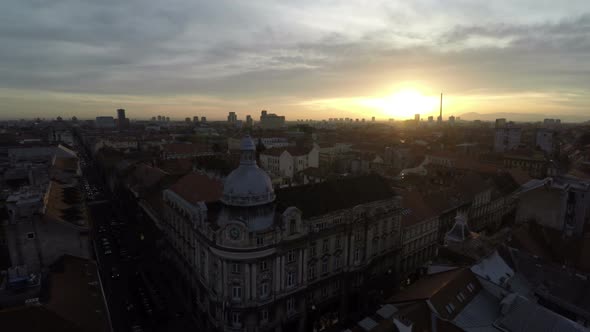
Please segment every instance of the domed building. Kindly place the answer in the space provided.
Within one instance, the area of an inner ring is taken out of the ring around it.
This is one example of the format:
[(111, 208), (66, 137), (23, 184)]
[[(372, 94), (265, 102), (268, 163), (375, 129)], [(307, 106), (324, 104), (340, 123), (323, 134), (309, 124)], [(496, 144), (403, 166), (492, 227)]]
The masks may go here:
[(241, 153), (240, 164), (224, 179), (214, 178), (202, 173), (191, 173), (163, 192), (164, 216), (159, 222), (168, 244), (162, 255), (172, 262), (179, 274), (179, 291), (186, 296), (181, 299), (191, 314), (203, 323), (207, 330), (233, 331), (309, 331), (327, 316), (333, 322), (354, 310), (366, 293), (361, 287), (366, 278), (385, 274), (395, 268), (397, 253), (400, 248), (400, 201), (384, 180), (376, 176), (367, 176), (275, 190), (267, 173), (257, 165), (255, 144), (250, 137), (244, 137), (240, 146)]

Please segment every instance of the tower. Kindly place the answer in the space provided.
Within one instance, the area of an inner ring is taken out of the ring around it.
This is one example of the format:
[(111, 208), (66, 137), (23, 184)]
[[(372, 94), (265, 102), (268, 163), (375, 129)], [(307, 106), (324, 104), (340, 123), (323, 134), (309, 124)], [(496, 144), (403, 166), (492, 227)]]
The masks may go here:
[(437, 122), (440, 124), (442, 124), (443, 118), (442, 110), (443, 98), (443, 94), (441, 91), (440, 98), (440, 103), (439, 116)]

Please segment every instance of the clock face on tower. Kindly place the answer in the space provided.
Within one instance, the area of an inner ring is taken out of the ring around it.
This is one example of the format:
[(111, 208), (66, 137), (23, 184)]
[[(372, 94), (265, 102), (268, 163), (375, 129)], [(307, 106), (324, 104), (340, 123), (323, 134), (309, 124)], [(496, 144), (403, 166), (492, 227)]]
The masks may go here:
[(240, 236), (240, 232), (239, 228), (235, 227), (234, 227), (229, 230), (230, 239), (231, 238), (233, 240), (238, 240)]

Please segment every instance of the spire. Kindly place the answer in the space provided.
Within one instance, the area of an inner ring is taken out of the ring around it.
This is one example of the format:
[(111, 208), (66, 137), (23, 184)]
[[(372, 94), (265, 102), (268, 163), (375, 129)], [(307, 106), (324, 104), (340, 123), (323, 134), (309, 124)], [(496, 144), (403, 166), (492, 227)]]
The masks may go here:
[(451, 229), (446, 233), (445, 238), (445, 243), (452, 242), (463, 242), (468, 239), (472, 238), (472, 235), (467, 223), (467, 218), (466, 214), (462, 212), (458, 212), (455, 218), (455, 223)]
[(253, 141), (249, 135), (244, 137), (241, 141), (240, 149), (241, 153), (240, 165), (256, 165), (256, 147)]

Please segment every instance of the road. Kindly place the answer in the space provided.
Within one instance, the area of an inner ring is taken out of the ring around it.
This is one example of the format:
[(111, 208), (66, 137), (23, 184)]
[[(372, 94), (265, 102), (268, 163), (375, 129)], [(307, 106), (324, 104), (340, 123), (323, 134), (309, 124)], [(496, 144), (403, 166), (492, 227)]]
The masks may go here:
[(113, 326), (114, 332), (161, 332), (198, 331), (191, 318), (184, 314), (182, 306), (174, 299), (173, 290), (168, 286), (170, 281), (166, 280), (162, 266), (154, 259), (155, 243), (146, 233), (146, 226), (136, 217), (135, 206), (123, 206), (122, 199), (115, 199), (105, 187), (92, 161), (84, 152), (80, 156), (83, 160), (83, 175), (90, 185), (99, 189), (100, 193), (87, 203), (91, 226), (91, 236)]

